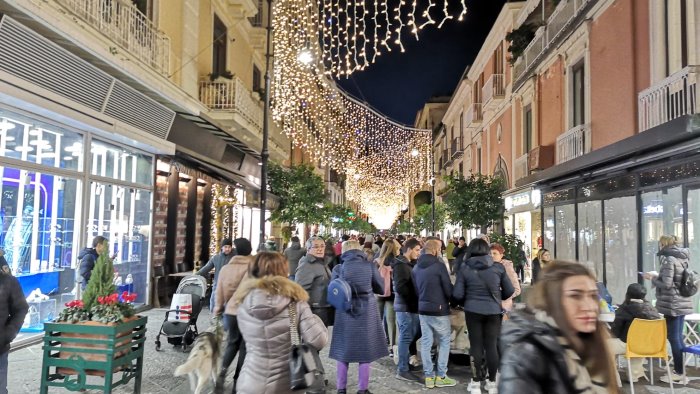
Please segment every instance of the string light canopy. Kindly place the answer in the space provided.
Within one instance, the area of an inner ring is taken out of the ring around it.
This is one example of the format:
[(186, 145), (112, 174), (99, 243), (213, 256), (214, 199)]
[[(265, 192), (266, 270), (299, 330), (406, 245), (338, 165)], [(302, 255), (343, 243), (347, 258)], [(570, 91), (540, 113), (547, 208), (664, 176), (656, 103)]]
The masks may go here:
[(397, 47), (403, 52), (402, 34), (408, 32), (418, 39), (418, 32), (430, 24), (441, 26), (449, 19), (462, 20), (466, 12), (465, 2), (461, 0), (461, 10), (456, 15), (448, 12), (448, 0), (441, 1), (429, 0), (427, 5), (419, 7), (417, 0), (411, 3), (401, 0), (394, 9), (385, 1), (319, 0), (281, 0), (273, 3), (273, 43), (275, 55), (272, 79), (271, 106), (273, 119), (296, 146), (304, 149), (312, 161), (346, 174), (346, 192), (348, 199), (353, 200), (377, 228), (388, 228), (406, 206), (409, 193), (427, 184), (432, 174), (432, 134), (430, 130), (417, 129), (396, 123), (343, 91), (334, 82), (333, 77), (346, 77), (356, 71), (363, 70), (384, 52)]

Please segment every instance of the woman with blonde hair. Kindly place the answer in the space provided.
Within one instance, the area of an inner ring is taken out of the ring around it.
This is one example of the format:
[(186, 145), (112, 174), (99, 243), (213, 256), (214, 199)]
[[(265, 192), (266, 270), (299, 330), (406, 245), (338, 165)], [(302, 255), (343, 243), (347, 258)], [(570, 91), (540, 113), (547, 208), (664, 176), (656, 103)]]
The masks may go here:
[(565, 394), (572, 393), (619, 393), (614, 362), (607, 347), (608, 331), (604, 324), (598, 320), (599, 308), (599, 297), (594, 274), (581, 263), (557, 261), (544, 269), (527, 302), (528, 308), (522, 313), (514, 312), (504, 325), (501, 334), (501, 372), (498, 390), (500, 394), (522, 393), (524, 389), (529, 393)]
[(377, 296), (378, 307), (381, 319), (385, 327), (385, 332), (388, 338), (390, 357), (394, 357), (394, 346), (396, 342), (396, 314), (394, 310), (394, 298), (392, 274), (393, 268), (397, 261), (396, 258), (400, 252), (400, 244), (392, 238), (389, 238), (383, 242), (379, 257), (374, 261), (383, 280), (384, 288), (384, 293)]
[[(292, 393), (289, 372), (289, 366), (291, 346), (290, 323), (290, 307), (295, 309), (298, 322), (298, 330), (301, 341), (319, 350), (325, 346), (328, 340), (328, 331), (320, 318), (312, 313), (308, 302), (308, 294), (301, 286), (287, 278), (289, 271), (288, 263), (284, 255), (276, 252), (259, 252), (249, 267), (248, 273), (249, 278), (243, 281), (234, 295), (234, 300), (239, 304), (238, 313), (238, 324), (245, 341), (247, 352), (241, 375), (238, 381), (237, 392), (245, 394), (265, 394)], [(322, 382), (316, 382), (315, 388), (321, 389)]]

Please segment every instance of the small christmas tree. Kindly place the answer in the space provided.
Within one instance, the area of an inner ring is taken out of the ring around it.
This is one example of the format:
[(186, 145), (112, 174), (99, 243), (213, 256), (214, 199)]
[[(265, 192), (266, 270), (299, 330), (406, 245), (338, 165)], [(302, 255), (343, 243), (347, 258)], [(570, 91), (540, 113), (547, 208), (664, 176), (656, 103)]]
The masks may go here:
[(98, 297), (102, 297), (109, 296), (115, 293), (115, 287), (113, 283), (114, 273), (113, 263), (108, 254), (107, 247), (105, 247), (102, 253), (99, 255), (91, 274), (88, 284), (83, 294), (82, 299), (84, 306), (87, 311), (90, 311), (92, 307), (98, 303)]

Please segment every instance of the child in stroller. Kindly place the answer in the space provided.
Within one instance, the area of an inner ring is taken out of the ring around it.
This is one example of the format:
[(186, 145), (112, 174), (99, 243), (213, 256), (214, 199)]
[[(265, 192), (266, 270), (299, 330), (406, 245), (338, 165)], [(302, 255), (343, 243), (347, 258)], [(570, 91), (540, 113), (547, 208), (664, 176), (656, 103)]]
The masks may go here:
[(175, 346), (181, 346), (184, 353), (187, 349), (187, 347), (193, 343), (198, 335), (196, 323), (203, 306), (204, 297), (207, 287), (206, 279), (198, 275), (191, 275), (182, 279), (177, 288), (170, 310), (166, 311), (165, 317), (155, 341), (157, 352), (161, 347), (160, 335), (164, 335), (169, 343)]

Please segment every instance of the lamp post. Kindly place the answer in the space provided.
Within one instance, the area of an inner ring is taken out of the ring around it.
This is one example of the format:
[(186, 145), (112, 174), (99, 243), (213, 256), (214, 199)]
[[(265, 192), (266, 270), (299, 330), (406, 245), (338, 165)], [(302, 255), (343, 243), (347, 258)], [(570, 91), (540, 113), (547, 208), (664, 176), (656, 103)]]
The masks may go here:
[(260, 211), (259, 250), (263, 247), (265, 240), (266, 204), (267, 188), (267, 177), (269, 153), (268, 149), (269, 129), (270, 98), (271, 88), (271, 65), (270, 65), (272, 54), (272, 16), (273, 10), (272, 8), (273, 0), (267, 0), (268, 10), (266, 32), (266, 52), (265, 57), (266, 61), (265, 68), (265, 95), (263, 117), (262, 144), (261, 157), (260, 205)]

